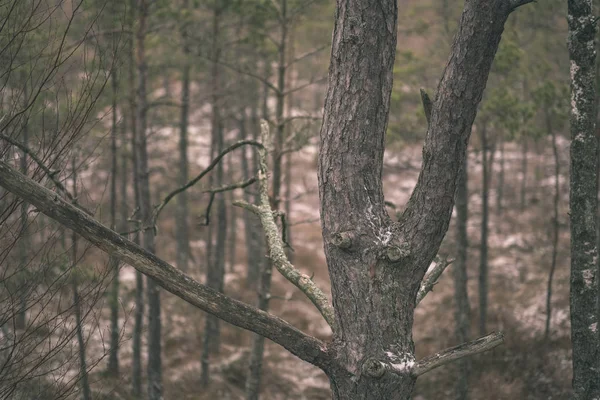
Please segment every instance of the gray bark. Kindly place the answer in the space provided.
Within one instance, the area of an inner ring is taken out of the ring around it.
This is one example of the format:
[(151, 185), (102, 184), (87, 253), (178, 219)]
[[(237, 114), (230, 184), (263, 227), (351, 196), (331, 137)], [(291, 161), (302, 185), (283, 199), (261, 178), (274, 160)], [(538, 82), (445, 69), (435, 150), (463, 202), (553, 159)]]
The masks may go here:
[[(457, 250), (456, 259), (452, 267), (455, 289), (455, 330), (456, 338), (458, 343), (463, 343), (469, 340), (470, 320), (470, 308), (467, 287), (468, 282), (467, 273), (468, 243), (467, 225), (468, 219), (468, 173), (467, 158), (465, 158), (464, 164), (460, 171), (460, 175), (457, 183), (456, 200), (456, 209), (457, 215), (456, 234)], [(455, 398), (458, 400), (466, 400), (468, 397), (468, 382), (470, 366), (470, 359), (462, 359), (457, 362), (457, 376), (455, 390)]]
[[(414, 359), (412, 327), (415, 298), (426, 270), (435, 256), (447, 228), (453, 206), (458, 171), (463, 162), (472, 124), (507, 17), (519, 3), (503, 1), (467, 1), (452, 48), (452, 54), (439, 85), (423, 152), (423, 166), (415, 189), (398, 223), (392, 222), (385, 209), (381, 180), (385, 133), (387, 125), (396, 39), (397, 3), (393, 1), (373, 2), (339, 0), (336, 14), (328, 90), (321, 136), (319, 171), (321, 214), (325, 252), (330, 275), (337, 324), (333, 344), (337, 364), (329, 374), (335, 399), (409, 399), (416, 379), (409, 374), (379, 373), (377, 361), (385, 360), (400, 365), (410, 365)], [(337, 247), (335, 238), (347, 231), (354, 232), (351, 246)]]
[(571, 63), (571, 148), (570, 199), (571, 252), (570, 297), (571, 319), (571, 337), (573, 348), (573, 381), (574, 399), (578, 400), (600, 398), (600, 340), (598, 322), (599, 275), (597, 262), (598, 254), (595, 220), (597, 209), (598, 176), (597, 178), (598, 146), (595, 129), (596, 116), (595, 67), (596, 54), (594, 50), (595, 37), (597, 29), (591, 0), (568, 0), (568, 44)]

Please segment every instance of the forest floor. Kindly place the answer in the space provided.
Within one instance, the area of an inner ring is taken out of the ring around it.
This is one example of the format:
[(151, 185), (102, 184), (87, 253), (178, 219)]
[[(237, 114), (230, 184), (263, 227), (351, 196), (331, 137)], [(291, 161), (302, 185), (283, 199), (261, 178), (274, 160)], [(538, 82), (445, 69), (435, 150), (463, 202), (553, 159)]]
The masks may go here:
[[(568, 399), (571, 371), (568, 307), (569, 286), (568, 177), (568, 141), (559, 139), (561, 162), (560, 233), (557, 268), (554, 278), (551, 333), (548, 340), (544, 340), (547, 283), (552, 251), (551, 231), (554, 163), (550, 146), (545, 143), (529, 153), (526, 189), (527, 206), (520, 210), (520, 191), (523, 175), (521, 169), (522, 150), (515, 144), (505, 144), (502, 210), (497, 207), (497, 184), (500, 170), (498, 153), (495, 158), (490, 195), (489, 288), (488, 331), (503, 331), (506, 339), (505, 345), (473, 358), (470, 380), (470, 398), (483, 400), (506, 399)], [(251, 334), (221, 322), (222, 346), (218, 356), (211, 356), (211, 382), (208, 388), (199, 383), (201, 346), (205, 314), (167, 293), (163, 293), (163, 368), (165, 399), (242, 399)], [(293, 156), (292, 225), (293, 264), (310, 275), (314, 273), (314, 281), (328, 292), (329, 282), (318, 219), (318, 199), (316, 171), (317, 148), (313, 143)], [(266, 400), (293, 399), (330, 399), (328, 379), (320, 370), (296, 358), (279, 346), (267, 341), (263, 366), (262, 398)], [(414, 330), (417, 359), (457, 344), (454, 338), (454, 290), (451, 266), (416, 311)], [(469, 164), (469, 233), (468, 285), (471, 308), (471, 337), (478, 337), (478, 279), (481, 212), (481, 158), (479, 153), (472, 151)], [(297, 289), (275, 272), (273, 276), (273, 295), (271, 311), (306, 332), (326, 341), (332, 333), (319, 314)], [(416, 182), (421, 160), (421, 146), (410, 146), (386, 155), (384, 173), (386, 199), (396, 204), (400, 210), (407, 201)], [(134, 271), (126, 266), (121, 273), (123, 288), (122, 305), (131, 314), (121, 319), (124, 326), (121, 354), (122, 378), (117, 381), (102, 380), (100, 372), (94, 372), (97, 390), (117, 399), (129, 399), (133, 313)], [(238, 217), (235, 266), (228, 266), (225, 293), (253, 304), (257, 294), (245, 285), (246, 270), (243, 221)], [(451, 398), (456, 369), (451, 365), (434, 370), (419, 379), (414, 399), (423, 400)], [(453, 222), (439, 253), (453, 258), (455, 229)], [(203, 241), (199, 240), (193, 243), (194, 260), (203, 260)], [(172, 261), (174, 249), (165, 248), (160, 255)], [(203, 281), (203, 268), (197, 267), (191, 274)], [(92, 354), (102, 351), (102, 346), (87, 349)], [(167, 238), (172, 227), (161, 230)], [(164, 246), (159, 236), (158, 246)]]

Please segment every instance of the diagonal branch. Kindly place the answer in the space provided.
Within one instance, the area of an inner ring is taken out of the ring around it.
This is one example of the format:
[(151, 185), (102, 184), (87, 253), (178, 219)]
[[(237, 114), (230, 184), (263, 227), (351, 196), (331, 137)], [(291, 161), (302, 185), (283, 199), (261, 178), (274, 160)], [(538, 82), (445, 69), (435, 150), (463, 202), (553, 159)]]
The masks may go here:
[(230, 298), (197, 282), (169, 264), (105, 226), (58, 196), (58, 195), (18, 172), (5, 162), (0, 160), (0, 186), (25, 200), (49, 217), (77, 233), (110, 255), (132, 266), (147, 276), (155, 280), (160, 286), (198, 308), (234, 325), (257, 333), (279, 344), (301, 359), (324, 369), (328, 367), (329, 359), (325, 343), (302, 332), (283, 320), (242, 302)]
[(445, 259), (437, 261), (435, 266), (431, 272), (424, 279), (417, 294), (416, 304), (419, 304), (423, 299), (433, 288), (439, 278), (448, 266), (454, 262), (454, 259)]
[(261, 123), (261, 138), (266, 146), (259, 148), (259, 164), (258, 179), (260, 195), (260, 204), (256, 205), (250, 204), (244, 201), (235, 201), (234, 205), (244, 208), (254, 213), (259, 217), (268, 242), (269, 252), (269, 256), (274, 265), (283, 276), (301, 290), (311, 301), (317, 308), (332, 329), (334, 329), (335, 323), (334, 311), (325, 294), (316, 285), (308, 275), (302, 273), (291, 264), (284, 251), (284, 243), (279, 232), (275, 219), (274, 213), (270, 206), (268, 190), (268, 181), (267, 158), (270, 140), (268, 124), (264, 119)]
[(434, 369), (459, 359), (490, 350), (500, 345), (504, 342), (504, 336), (502, 332), (494, 332), (490, 334), (473, 341), (469, 342), (447, 349), (428, 357), (422, 359), (415, 364), (411, 371), (413, 376), (420, 376)]

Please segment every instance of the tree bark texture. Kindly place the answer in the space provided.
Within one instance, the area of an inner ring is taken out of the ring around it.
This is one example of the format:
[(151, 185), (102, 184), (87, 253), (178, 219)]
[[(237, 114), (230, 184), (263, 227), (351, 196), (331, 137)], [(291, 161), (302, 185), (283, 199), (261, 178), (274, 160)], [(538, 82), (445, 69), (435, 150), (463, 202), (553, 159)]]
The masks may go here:
[(570, 118), (571, 132), (570, 213), (571, 239), (571, 265), (570, 282), (571, 334), (573, 349), (573, 381), (574, 399), (580, 400), (600, 398), (600, 339), (598, 329), (598, 309), (599, 281), (597, 261), (598, 255), (595, 221), (597, 209), (597, 182), (598, 144), (595, 130), (596, 116), (595, 71), (595, 51), (596, 19), (592, 12), (592, 0), (568, 0), (568, 45), (571, 63), (571, 114)]
[(329, 375), (335, 399), (409, 399), (416, 379), (409, 373), (379, 373), (376, 361), (391, 363), (410, 370), (414, 362), (412, 327), (415, 298), (426, 270), (435, 256), (447, 230), (453, 206), (457, 175), (464, 159), (472, 124), (507, 17), (521, 2), (499, 1), (466, 1), (449, 60), (439, 85), (423, 150), (423, 166), (416, 186), (405, 211), (396, 224), (392, 222), (385, 209), (381, 179), (385, 132), (387, 127), (396, 41), (397, 5), (395, 1), (338, 0), (329, 75), (329, 85), (321, 134), (321, 148), (318, 167), (324, 247), (331, 280), (336, 319), (333, 347), (337, 367)]

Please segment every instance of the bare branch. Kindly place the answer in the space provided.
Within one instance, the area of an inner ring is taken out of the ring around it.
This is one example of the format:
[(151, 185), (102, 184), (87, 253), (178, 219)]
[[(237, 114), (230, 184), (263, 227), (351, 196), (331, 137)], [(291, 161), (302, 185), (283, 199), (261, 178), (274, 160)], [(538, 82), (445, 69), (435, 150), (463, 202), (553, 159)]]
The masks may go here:
[(4, 140), (10, 144), (18, 148), (28, 155), (34, 161), (52, 182), (60, 192), (66, 196), (69, 200), (79, 208), (88, 214), (93, 215), (90, 211), (79, 205), (77, 201), (64, 186), (57, 178), (56, 180), (56, 174), (60, 171), (52, 171), (46, 166), (42, 160), (40, 160), (34, 152), (26, 146), (16, 141), (5, 135), (0, 133), (0, 139)]
[(284, 92), (283, 95), (285, 96), (303, 89), (314, 84), (327, 80), (327, 76), (321, 76), (323, 77), (315, 78), (311, 79), (310, 81), (306, 83), (290, 89)]
[(202, 310), (212, 314), (225, 321), (263, 336), (279, 344), (298, 357), (321, 368), (326, 368), (329, 360), (325, 343), (302, 332), (280, 318), (260, 310), (247, 304), (230, 298), (213, 289), (199, 283), (164, 261), (124, 237), (113, 231), (61, 198), (56, 194), (18, 172), (5, 162), (0, 160), (0, 186), (27, 201), (49, 217), (77, 233), (99, 248), (123, 262), (132, 266), (145, 275), (153, 279), (163, 288)]
[(439, 278), (444, 271), (448, 266), (454, 262), (454, 259), (449, 260), (447, 259), (436, 261), (436, 265), (431, 272), (424, 279), (417, 294), (416, 304), (419, 304), (423, 299), (433, 288)]
[(245, 145), (251, 145), (259, 148), (263, 148), (262, 144), (256, 141), (250, 140), (243, 140), (238, 142), (237, 142), (223, 150), (209, 165), (209, 166), (198, 175), (183, 186), (169, 193), (159, 205), (155, 209), (153, 218), (156, 222), (161, 211), (169, 202), (174, 197), (180, 193), (190, 188), (198, 182), (215, 167), (222, 158), (228, 153), (236, 149)]
[(204, 190), (204, 193), (217, 193), (234, 190), (237, 189), (241, 189), (245, 188), (249, 186), (257, 181), (257, 177), (253, 177), (249, 179), (244, 181), (226, 185), (221, 186), (221, 187)]
[(504, 342), (504, 336), (502, 332), (494, 332), (490, 334), (473, 341), (462, 344), (442, 351), (431, 356), (425, 358), (417, 362), (412, 369), (411, 373), (415, 376), (420, 376), (434, 369), (459, 359), (490, 350), (500, 345)]
[(330, 47), (330, 45), (323, 45), (313, 50), (303, 54), (299, 56), (288, 62), (285, 66), (286, 69), (292, 65), (304, 59), (312, 56)]
[(284, 250), (284, 243), (278, 229), (273, 211), (270, 206), (268, 190), (268, 177), (267, 162), (268, 148), (270, 148), (270, 140), (268, 124), (265, 120), (261, 120), (261, 138), (266, 146), (259, 148), (259, 166), (258, 177), (260, 201), (260, 205), (253, 205), (243, 201), (235, 201), (234, 205), (244, 208), (256, 214), (260, 219), (268, 243), (269, 251), (269, 257), (278, 271), (288, 280), (301, 290), (311, 301), (316, 307), (333, 330), (335, 323), (334, 311), (325, 294), (316, 285), (308, 275), (304, 274), (295, 268), (289, 261)]

